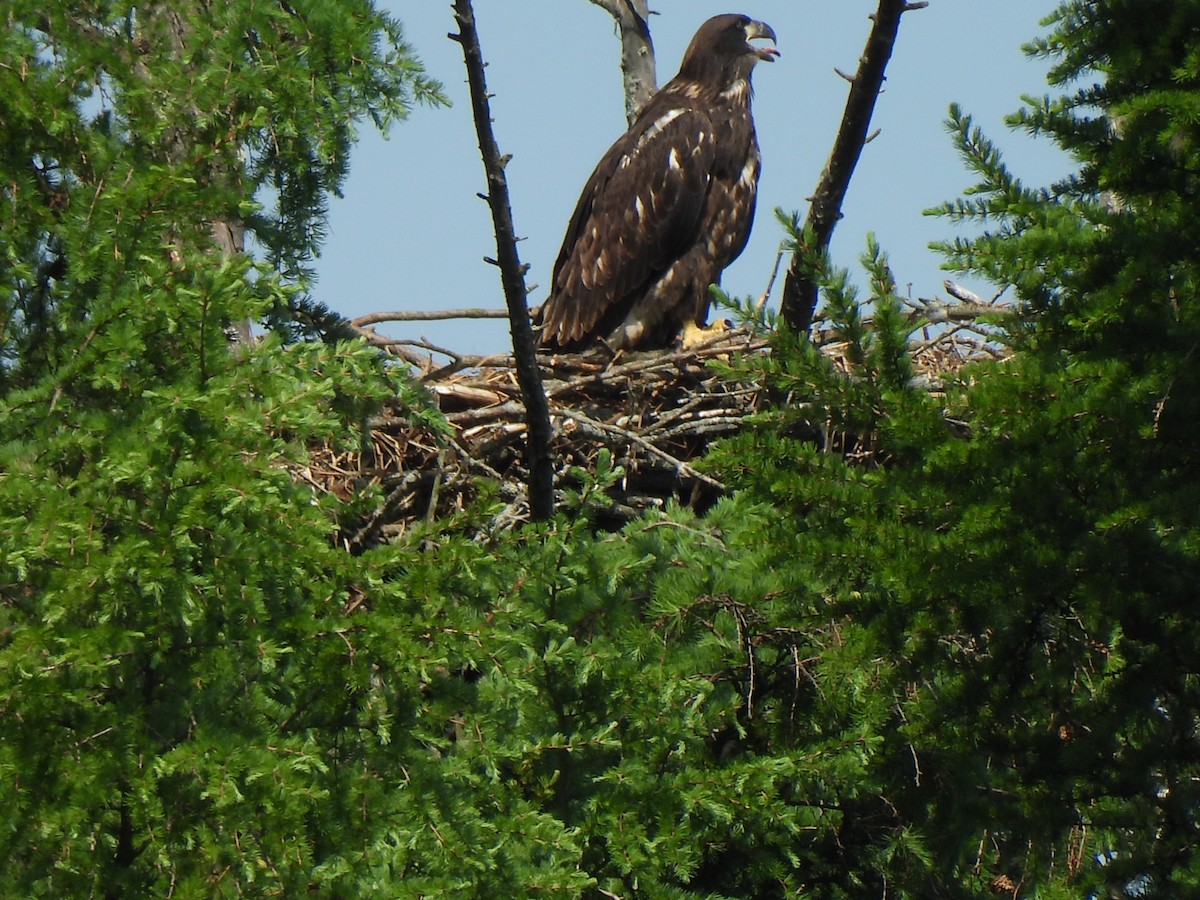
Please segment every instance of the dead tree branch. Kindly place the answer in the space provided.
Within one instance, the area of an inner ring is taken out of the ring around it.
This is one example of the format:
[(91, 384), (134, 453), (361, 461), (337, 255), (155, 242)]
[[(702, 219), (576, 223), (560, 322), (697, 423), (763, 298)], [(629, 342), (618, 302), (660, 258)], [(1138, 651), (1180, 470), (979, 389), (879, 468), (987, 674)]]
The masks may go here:
[(648, 24), (649, 13), (648, 0), (589, 0), (606, 11), (615, 19), (621, 41), (621, 67), (623, 76), (626, 116), (628, 124), (632, 124), (639, 111), (656, 91), (656, 70), (655, 55)]
[(499, 319), (508, 317), (508, 309), (464, 308), (439, 310), (408, 310), (375, 312), (354, 318), (350, 320), (351, 325), (361, 328), (384, 322), (433, 321), (452, 319)]
[(455, 0), (453, 6), (460, 32), (448, 36), (462, 46), (467, 71), (473, 114), (488, 185), (486, 198), (492, 213), (497, 245), (497, 257), (510, 325), (518, 382), (525, 402), (527, 421), (528, 488), (531, 518), (544, 521), (553, 515), (553, 468), (550, 448), (552, 435), (548, 406), (536, 357), (536, 344), (527, 308), (524, 269), (520, 262), (505, 173), (507, 158), (501, 155), (491, 125), (490, 103), (485, 80), (483, 60), (471, 0)]
[(796, 333), (807, 332), (818, 298), (817, 279), (809, 261), (828, 248), (855, 168), (869, 136), (869, 128), (876, 102), (885, 79), (885, 71), (893, 50), (903, 12), (926, 7), (928, 2), (906, 2), (902, 0), (879, 0), (878, 10), (872, 15), (873, 25), (855, 76), (850, 79), (851, 85), (842, 121), (831, 153), (812, 199), (805, 225), (805, 235), (811, 235), (812, 245), (798, 248), (793, 254), (785, 280), (781, 303), (781, 313), (786, 324)]

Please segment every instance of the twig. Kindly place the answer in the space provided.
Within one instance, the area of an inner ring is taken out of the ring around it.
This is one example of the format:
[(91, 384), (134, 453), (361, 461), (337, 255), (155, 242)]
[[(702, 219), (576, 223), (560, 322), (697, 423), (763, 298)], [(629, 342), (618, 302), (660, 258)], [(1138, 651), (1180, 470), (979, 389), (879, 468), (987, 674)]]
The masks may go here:
[(421, 369), (427, 369), (430, 363), (429, 359), (409, 350), (404, 346), (405, 342), (378, 335), (369, 329), (360, 327), (348, 322), (349, 327), (373, 346), (379, 347), (398, 356), (411, 365)]
[(1159, 435), (1162, 415), (1175, 387), (1181, 372), (1185, 371), (1192, 357), (1200, 346), (1200, 342), (1194, 342), (1184, 356), (1179, 367), (1169, 380), (1164, 393), (1155, 405), (1153, 419), (1153, 434), (1157, 439)]
[(499, 361), (512, 359), (510, 357), (494, 355), (485, 356), (469, 355), (462, 355), (454, 358), (448, 363), (421, 376), (423, 382), (440, 380), (465, 369), (476, 368), (492, 365), (503, 364)]
[(910, 319), (921, 320), (925, 323), (932, 324), (948, 322), (964, 322), (973, 323), (982, 318), (1009, 315), (1016, 311), (1010, 306), (994, 304), (964, 302), (955, 304), (942, 302), (937, 300), (921, 298), (919, 305), (914, 305), (909, 315)]
[(765, 307), (769, 300), (780, 269), (783, 257), (786, 251), (787, 243), (782, 241), (778, 248), (769, 279), (765, 289), (756, 302), (755, 309), (760, 311)]
[(484, 422), (506, 421), (516, 421), (524, 418), (524, 409), (522, 405), (514, 400), (503, 404), (476, 409), (465, 410), (461, 412), (448, 414), (447, 419), (451, 424), (461, 429), (466, 429)]
[(497, 257), (510, 325), (518, 381), (524, 398), (528, 425), (526, 455), (529, 471), (530, 514), (534, 520), (546, 520), (554, 514), (553, 467), (550, 449), (552, 433), (548, 406), (536, 357), (536, 346), (527, 308), (524, 269), (520, 263), (504, 169), (507, 161), (501, 154), (491, 127), (491, 115), (482, 55), (471, 0), (455, 0), (453, 5), (460, 32), (450, 37), (461, 45), (468, 76), (474, 121), (488, 183), (487, 200), (492, 213), (497, 246)]
[(495, 481), (498, 485), (503, 486), (504, 478), (499, 472), (485, 461), (471, 454), (462, 442), (451, 438), (449, 443), (474, 470), (482, 472)]
[(699, 413), (693, 418), (673, 427), (659, 430), (654, 433), (657, 440), (675, 439), (684, 436), (699, 436), (725, 433), (736, 430), (745, 425), (746, 413), (735, 409), (730, 410), (712, 410)]
[(346, 549), (353, 555), (357, 555), (377, 543), (384, 525), (388, 523), (401, 505), (401, 500), (424, 475), (419, 471), (411, 471), (404, 474), (398, 483), (391, 491), (364, 525), (346, 538)]
[(805, 225), (806, 232), (812, 230), (813, 246), (797, 248), (793, 254), (784, 284), (781, 302), (781, 313), (785, 323), (797, 334), (808, 331), (818, 298), (817, 280), (809, 269), (810, 254), (820, 254), (828, 248), (854, 171), (868, 137), (869, 126), (897, 35), (901, 16), (905, 12), (927, 6), (926, 2), (905, 2), (901, 0), (879, 0), (878, 10), (872, 15), (873, 24), (858, 70), (853, 78), (841, 125), (829, 158), (812, 199)]
[(669, 463), (675, 471), (721, 491), (725, 491), (725, 485), (698, 471), (694, 467), (663, 450), (639, 435), (621, 427), (602, 422), (571, 409), (563, 408), (557, 411), (559, 415), (577, 422), (580, 426), (599, 437), (616, 437), (638, 446), (648, 453)]

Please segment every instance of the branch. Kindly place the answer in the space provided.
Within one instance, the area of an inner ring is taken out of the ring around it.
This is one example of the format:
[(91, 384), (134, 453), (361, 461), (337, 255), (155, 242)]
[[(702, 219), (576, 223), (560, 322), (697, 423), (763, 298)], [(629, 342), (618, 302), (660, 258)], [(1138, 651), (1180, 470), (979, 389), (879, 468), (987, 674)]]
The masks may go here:
[(1003, 294), (1007, 291), (1007, 287), (1001, 288), (989, 301), (947, 278), (943, 283), (944, 288), (951, 296), (960, 301), (981, 306), (996, 305)]
[(484, 72), (484, 65), (471, 0), (455, 0), (453, 6), (460, 32), (449, 36), (462, 46), (468, 77), (473, 115), (488, 184), (487, 201), (491, 210), (497, 244), (497, 258), (509, 319), (518, 381), (527, 409), (527, 461), (529, 469), (529, 496), (531, 517), (535, 520), (549, 519), (553, 513), (553, 470), (550, 447), (552, 433), (548, 406), (536, 357), (536, 346), (527, 306), (524, 267), (520, 264), (504, 168), (508, 159), (501, 156), (491, 125), (491, 113)]
[(508, 317), (508, 309), (460, 308), (456, 309), (415, 311), (411, 310), (376, 312), (350, 319), (351, 326), (364, 327), (388, 321), (431, 321), (451, 319), (496, 319)]
[(622, 44), (621, 66), (623, 75), (626, 114), (627, 122), (632, 124), (639, 111), (656, 91), (656, 72), (655, 55), (648, 24), (649, 15), (648, 0), (589, 0), (594, 4), (607, 11), (616, 21)]
[(804, 233), (812, 237), (812, 245), (799, 247), (793, 253), (783, 288), (781, 311), (785, 323), (796, 333), (807, 332), (818, 297), (817, 283), (808, 260), (828, 249), (857, 162), (869, 137), (868, 131), (875, 105), (885, 79), (885, 71), (895, 43), (901, 15), (905, 12), (926, 7), (928, 2), (906, 2), (902, 0), (879, 0), (878, 10), (871, 17), (874, 23), (856, 74), (853, 78), (843, 117), (834, 146), (812, 199)]
[(915, 313), (927, 324), (938, 324), (952, 322), (974, 323), (983, 318), (1010, 315), (1015, 311), (1010, 307), (996, 305), (964, 303), (950, 304), (927, 299)]
[(676, 473), (686, 476), (722, 492), (726, 489), (722, 483), (698, 471), (689, 464), (655, 445), (641, 436), (625, 428), (599, 421), (585, 414), (569, 408), (564, 407), (558, 410), (559, 414), (576, 422), (582, 429), (603, 441), (614, 438), (620, 441), (636, 445), (650, 455), (666, 462)]
[(370, 329), (356, 327), (352, 323), (346, 322), (355, 333), (369, 344), (382, 349), (386, 352), (399, 356), (407, 363), (419, 369), (427, 367), (428, 359), (404, 349), (402, 341), (385, 337), (377, 334)]

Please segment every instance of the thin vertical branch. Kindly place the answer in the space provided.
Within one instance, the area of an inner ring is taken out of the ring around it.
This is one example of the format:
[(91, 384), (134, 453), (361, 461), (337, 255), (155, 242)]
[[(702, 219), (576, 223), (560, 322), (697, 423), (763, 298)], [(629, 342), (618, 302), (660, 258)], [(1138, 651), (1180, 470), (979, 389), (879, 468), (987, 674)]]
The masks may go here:
[(496, 265), (500, 268), (513, 345), (517, 379), (525, 404), (527, 431), (526, 455), (529, 472), (528, 486), (531, 518), (544, 521), (553, 515), (553, 467), (550, 446), (552, 434), (548, 406), (536, 357), (536, 345), (526, 303), (525, 268), (520, 262), (505, 173), (508, 158), (501, 155), (491, 125), (490, 105), (484, 73), (484, 65), (471, 0), (455, 0), (453, 7), (460, 33), (448, 35), (462, 46), (468, 78), (474, 120), (488, 185), (486, 199), (491, 210), (497, 245)]
[(623, 76), (627, 123), (632, 124), (639, 111), (657, 90), (655, 54), (648, 25), (649, 9), (647, 0), (590, 0), (593, 4), (606, 10), (616, 21), (622, 44), (621, 65)]
[(811, 236), (811, 244), (797, 249), (792, 256), (783, 289), (781, 311), (785, 323), (796, 333), (807, 332), (818, 298), (817, 281), (808, 261), (828, 248), (855, 168), (865, 145), (870, 138), (868, 131), (898, 32), (901, 15), (905, 12), (926, 7), (928, 2), (906, 2), (902, 0), (879, 0), (878, 10), (871, 16), (873, 25), (856, 73), (853, 78), (843, 117), (835, 143), (812, 199), (804, 230), (806, 236)]

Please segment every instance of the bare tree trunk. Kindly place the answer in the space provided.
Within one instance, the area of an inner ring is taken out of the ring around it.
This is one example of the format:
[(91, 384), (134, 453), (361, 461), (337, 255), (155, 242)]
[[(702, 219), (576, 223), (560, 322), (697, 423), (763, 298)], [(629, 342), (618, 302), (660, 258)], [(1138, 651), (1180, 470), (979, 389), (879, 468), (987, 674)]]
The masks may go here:
[(648, 24), (649, 13), (648, 0), (589, 0), (594, 4), (606, 10), (615, 19), (620, 35), (622, 48), (621, 63), (624, 85), (626, 115), (628, 123), (632, 124), (638, 112), (656, 91), (655, 55)]
[(798, 249), (793, 253), (783, 288), (781, 311), (785, 323), (796, 333), (807, 332), (818, 298), (817, 282), (806, 260), (828, 249), (855, 168), (864, 146), (870, 138), (868, 131), (876, 102), (885, 78), (885, 72), (898, 32), (901, 15), (905, 12), (926, 7), (928, 2), (906, 2), (902, 0), (879, 0), (878, 10), (871, 16), (873, 26), (855, 76), (850, 79), (851, 86), (840, 128), (832, 151), (812, 199), (805, 225), (805, 234), (812, 234), (812, 244)]
[(529, 472), (528, 488), (531, 517), (535, 520), (547, 520), (553, 515), (553, 463), (550, 448), (552, 433), (548, 406), (536, 357), (536, 344), (526, 302), (527, 291), (524, 280), (525, 267), (520, 263), (504, 168), (509, 160), (501, 155), (491, 127), (491, 113), (484, 72), (484, 65), (471, 0), (455, 0), (453, 5), (460, 32), (449, 36), (462, 46), (468, 77), (474, 119), (488, 184), (487, 201), (492, 213), (497, 246), (497, 260), (491, 261), (499, 267), (508, 312), (518, 382), (526, 410), (526, 461)]

